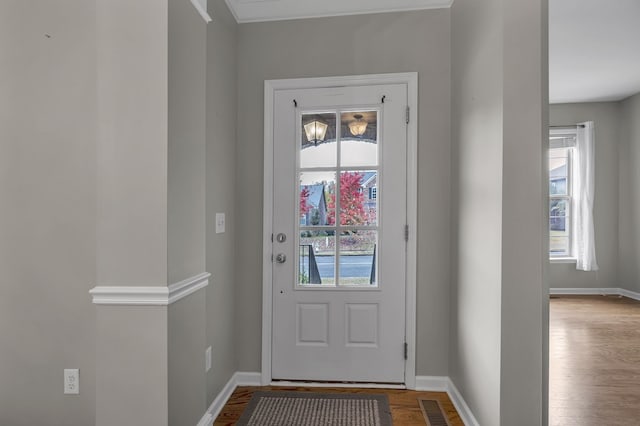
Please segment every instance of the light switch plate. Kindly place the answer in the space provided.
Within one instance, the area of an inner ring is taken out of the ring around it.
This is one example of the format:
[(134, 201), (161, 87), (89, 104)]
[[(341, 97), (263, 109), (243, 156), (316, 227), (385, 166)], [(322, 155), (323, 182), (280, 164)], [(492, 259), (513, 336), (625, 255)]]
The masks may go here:
[(225, 213), (216, 213), (216, 233), (224, 233), (225, 231)]

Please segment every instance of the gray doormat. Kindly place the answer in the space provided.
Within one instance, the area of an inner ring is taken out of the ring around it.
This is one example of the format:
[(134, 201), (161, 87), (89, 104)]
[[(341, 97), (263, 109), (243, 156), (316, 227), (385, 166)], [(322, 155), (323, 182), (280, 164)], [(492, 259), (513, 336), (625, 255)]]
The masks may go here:
[(255, 391), (248, 405), (237, 424), (241, 426), (392, 426), (392, 420), (387, 395), (369, 394), (333, 394), (302, 392)]

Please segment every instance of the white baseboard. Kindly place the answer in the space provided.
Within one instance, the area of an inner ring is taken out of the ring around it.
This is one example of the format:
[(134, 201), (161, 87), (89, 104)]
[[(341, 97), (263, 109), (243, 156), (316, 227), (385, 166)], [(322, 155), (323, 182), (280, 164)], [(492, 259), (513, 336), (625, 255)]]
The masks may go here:
[(615, 295), (619, 294), (619, 289), (615, 288), (550, 288), (549, 293), (551, 295)]
[(620, 291), (619, 295), (626, 297), (636, 300), (640, 301), (640, 293), (624, 289), (619, 289)]
[[(479, 426), (479, 425), (460, 393), (448, 376), (416, 376), (416, 391), (447, 392), (458, 413), (466, 426)], [(230, 379), (212, 403), (205, 414), (198, 423), (197, 426), (210, 426), (220, 413), (237, 386), (261, 386), (261, 373), (253, 372), (236, 372)], [(323, 387), (327, 384), (321, 384)], [(377, 387), (385, 387), (383, 386), (374, 386)]]
[(640, 301), (640, 293), (628, 290), (621, 288), (550, 288), (549, 295), (615, 295), (627, 297), (636, 300)]
[(235, 374), (236, 386), (261, 386), (261, 373), (257, 372), (236, 372)]
[(461, 419), (466, 426), (479, 426), (478, 422), (462, 396), (449, 377), (445, 376), (416, 376), (416, 390), (419, 391), (442, 392), (446, 392), (454, 405)]
[(446, 392), (448, 387), (449, 378), (445, 376), (416, 376), (416, 383), (415, 390), (418, 391)]
[(480, 426), (479, 422), (475, 418), (472, 412), (468, 406), (466, 402), (452, 381), (447, 377), (448, 385), (447, 392), (465, 426)]
[(260, 386), (260, 373), (236, 372), (233, 375), (214, 400), (204, 415), (198, 423), (197, 426), (210, 426), (222, 410), (224, 406), (231, 396), (237, 386)]

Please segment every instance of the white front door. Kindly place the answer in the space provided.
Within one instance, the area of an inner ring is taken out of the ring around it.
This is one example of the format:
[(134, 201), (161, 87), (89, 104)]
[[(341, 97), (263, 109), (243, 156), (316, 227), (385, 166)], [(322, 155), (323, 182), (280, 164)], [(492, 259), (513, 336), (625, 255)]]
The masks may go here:
[(277, 90), (274, 96), (273, 151), (273, 244), (272, 289), (273, 293), (272, 344), (272, 378), (276, 380), (296, 380), (405, 383), (405, 327), (407, 187), (407, 126), (406, 122), (407, 84), (385, 85), (287, 90)]

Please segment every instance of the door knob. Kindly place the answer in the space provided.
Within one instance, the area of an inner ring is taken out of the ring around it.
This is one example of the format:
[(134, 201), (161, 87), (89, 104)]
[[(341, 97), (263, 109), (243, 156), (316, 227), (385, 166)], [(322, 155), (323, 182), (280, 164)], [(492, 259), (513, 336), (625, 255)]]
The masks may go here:
[(276, 257), (276, 262), (281, 264), (286, 262), (286, 255), (282, 253), (278, 253)]

